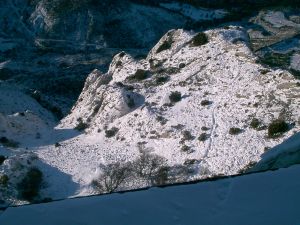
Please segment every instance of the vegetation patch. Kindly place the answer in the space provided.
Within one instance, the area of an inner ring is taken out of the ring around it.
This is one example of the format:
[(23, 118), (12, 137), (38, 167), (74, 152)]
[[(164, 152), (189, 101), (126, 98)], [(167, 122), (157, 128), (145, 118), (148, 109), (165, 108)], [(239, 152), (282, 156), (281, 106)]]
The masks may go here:
[(79, 120), (79, 122), (74, 129), (78, 130), (79, 131), (83, 131), (89, 127), (87, 123), (86, 123), (81, 120)]
[(175, 103), (181, 101), (182, 97), (181, 93), (178, 91), (174, 91), (176, 92), (171, 92), (170, 96), (169, 94), (169, 98), (171, 102), (171, 103)]
[(170, 49), (172, 45), (172, 41), (170, 38), (164, 41), (163, 42), (158, 48), (156, 51), (156, 53), (159, 53), (166, 50)]
[(146, 79), (149, 75), (149, 71), (141, 69), (137, 69), (137, 71), (132, 75), (128, 77), (128, 80), (135, 81), (140, 81)]
[(203, 32), (199, 32), (201, 33), (196, 34), (191, 41), (191, 46), (195, 47), (200, 46), (201, 46), (208, 43), (208, 39), (207, 35)]
[(229, 134), (233, 135), (237, 135), (241, 133), (242, 133), (243, 130), (239, 128), (235, 127), (233, 127), (229, 129)]
[(109, 130), (106, 130), (105, 132), (105, 136), (108, 138), (110, 138), (116, 135), (119, 130), (118, 128), (114, 127)]
[(281, 119), (278, 119), (271, 122), (268, 127), (268, 137), (273, 138), (277, 137), (286, 132), (289, 130), (289, 126), (288, 123)]
[(17, 184), (17, 188), (20, 199), (26, 200), (30, 202), (31, 202), (36, 198), (39, 196), (39, 192), (43, 181), (43, 175), (41, 171), (37, 168), (31, 168), (26, 174), (24, 178)]
[(205, 140), (209, 139), (209, 134), (205, 133), (201, 133), (198, 138), (199, 141), (202, 142), (207, 141)]

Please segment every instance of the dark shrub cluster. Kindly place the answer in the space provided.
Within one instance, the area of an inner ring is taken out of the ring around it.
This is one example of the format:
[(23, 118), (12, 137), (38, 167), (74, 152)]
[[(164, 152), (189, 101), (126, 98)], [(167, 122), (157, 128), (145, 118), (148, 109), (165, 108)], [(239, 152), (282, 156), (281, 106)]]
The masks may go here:
[(37, 197), (39, 196), (39, 192), (43, 181), (43, 175), (41, 171), (37, 168), (31, 168), (26, 174), (24, 178), (17, 184), (17, 188), (19, 195), (20, 198), (31, 202), (32, 201)]
[(289, 126), (288, 123), (281, 119), (278, 119), (273, 121), (269, 124), (268, 129), (268, 136), (271, 138), (276, 137), (289, 130)]
[(116, 135), (119, 129), (115, 127), (111, 128), (110, 130), (106, 130), (105, 132), (105, 136), (108, 138), (110, 138)]
[(198, 138), (199, 141), (202, 142), (206, 141), (209, 137), (209, 134), (205, 133), (201, 133)]
[(208, 43), (208, 38), (206, 34), (202, 32), (201, 32), (197, 34), (193, 37), (193, 38), (191, 42), (191, 45), (195, 47), (203, 45), (207, 43)]
[(169, 40), (165, 40), (158, 48), (156, 52), (157, 53), (159, 53), (166, 50), (170, 49), (172, 45), (172, 41), (168, 39)]
[(173, 91), (175, 92), (171, 92), (170, 96), (169, 94), (169, 98), (171, 102), (171, 103), (175, 103), (181, 101), (182, 97), (181, 93), (178, 91)]
[(187, 130), (183, 130), (185, 131), (182, 131), (183, 140), (193, 140), (194, 138), (194, 137), (191, 133), (191, 132)]
[(239, 128), (235, 127), (233, 127), (229, 129), (229, 134), (233, 135), (237, 135), (241, 133), (243, 130)]
[(169, 79), (169, 77), (167, 76), (158, 76), (160, 77), (156, 77), (155, 81), (157, 85), (163, 84), (164, 83), (168, 81)]
[(127, 78), (130, 80), (134, 80), (139, 81), (143, 80), (147, 78), (149, 74), (149, 71), (141, 69), (137, 69), (137, 70), (134, 74)]
[(83, 122), (81, 119), (74, 129), (78, 130), (79, 131), (83, 131), (88, 128), (88, 124)]
[(200, 104), (202, 105), (200, 106), (206, 106), (211, 104), (212, 103), (208, 100), (202, 100)]

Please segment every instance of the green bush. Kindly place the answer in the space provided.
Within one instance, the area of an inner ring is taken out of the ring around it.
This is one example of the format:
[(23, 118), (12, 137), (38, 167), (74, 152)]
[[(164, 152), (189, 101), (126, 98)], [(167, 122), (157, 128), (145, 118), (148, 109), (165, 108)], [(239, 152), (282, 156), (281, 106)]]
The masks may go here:
[(193, 38), (191, 42), (191, 45), (194, 47), (200, 46), (205, 44), (208, 43), (208, 38), (206, 34), (202, 32), (201, 32), (197, 34), (193, 37)]
[(173, 103), (175, 103), (181, 101), (182, 97), (180, 92), (176, 91), (175, 92), (171, 92), (171, 94), (169, 96), (170, 101)]
[(205, 133), (201, 133), (199, 137), (198, 136), (198, 140), (202, 142), (206, 141), (209, 137), (209, 135)]
[(183, 132), (182, 130), (183, 140), (193, 140), (194, 138), (194, 136), (192, 136), (191, 132), (187, 130), (184, 130)]
[(172, 45), (172, 42), (169, 40), (165, 40), (158, 48), (156, 52), (157, 53), (159, 53), (166, 50), (170, 49)]
[(268, 129), (268, 136), (271, 138), (276, 137), (289, 130), (289, 125), (285, 121), (281, 119), (278, 119), (273, 121), (269, 124)]
[(229, 129), (229, 134), (233, 135), (237, 135), (241, 133), (242, 131), (242, 129), (235, 127), (233, 127)]
[(37, 168), (31, 168), (26, 174), (24, 178), (17, 184), (17, 188), (19, 195), (20, 198), (24, 200), (26, 200), (30, 202), (34, 200), (37, 196), (38, 198), (39, 193), (43, 180), (43, 175), (41, 171)]
[(106, 130), (105, 132), (105, 136), (108, 138), (110, 138), (116, 135), (119, 129), (115, 127), (111, 128), (110, 130)]
[(208, 100), (202, 100), (200, 104), (202, 105), (200, 106), (206, 106), (211, 104), (212, 103)]
[(160, 77), (156, 77), (155, 81), (157, 85), (163, 84), (164, 83), (168, 81), (169, 79), (169, 77), (167, 76), (158, 76)]
[(134, 80), (139, 81), (146, 79), (148, 77), (149, 73), (147, 70), (140, 69), (136, 69), (138, 70), (131, 76), (127, 78), (130, 80)]
[(83, 131), (88, 128), (88, 124), (83, 122), (81, 119), (74, 129), (78, 130), (79, 131)]

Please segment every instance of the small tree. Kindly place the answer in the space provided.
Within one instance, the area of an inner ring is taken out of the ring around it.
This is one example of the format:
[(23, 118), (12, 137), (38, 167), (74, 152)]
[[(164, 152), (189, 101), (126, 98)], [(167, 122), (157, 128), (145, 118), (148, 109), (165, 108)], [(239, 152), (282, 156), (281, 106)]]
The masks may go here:
[(281, 119), (278, 119), (273, 121), (269, 124), (268, 129), (268, 136), (271, 138), (276, 137), (285, 132), (289, 130), (289, 126), (285, 121)]
[(161, 168), (165, 165), (165, 161), (166, 161), (163, 157), (153, 154), (151, 154), (145, 151), (142, 151), (140, 156), (134, 161), (132, 165), (134, 169), (135, 174), (139, 177), (144, 178), (142, 179), (148, 180), (152, 183), (156, 178), (159, 172), (160, 168)]
[(126, 163), (122, 164), (119, 162), (115, 162), (117, 163), (113, 163), (106, 165), (101, 164), (99, 167), (101, 171), (101, 174), (97, 178), (92, 181), (92, 186), (100, 193), (106, 192), (111, 193), (118, 189), (124, 183), (127, 178), (131, 176), (132, 172), (132, 168), (130, 163)]

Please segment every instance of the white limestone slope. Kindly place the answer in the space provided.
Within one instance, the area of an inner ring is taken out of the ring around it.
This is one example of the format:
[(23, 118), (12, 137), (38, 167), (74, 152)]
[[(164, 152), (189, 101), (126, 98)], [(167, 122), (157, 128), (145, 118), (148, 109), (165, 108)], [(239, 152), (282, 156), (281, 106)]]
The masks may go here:
[[(181, 30), (173, 30), (167, 33), (150, 52), (146, 59), (137, 60), (126, 54), (122, 53), (115, 56), (106, 75), (94, 70), (89, 77), (79, 99), (69, 115), (61, 123), (57, 129), (69, 129), (75, 127), (79, 118), (89, 126), (84, 133), (71, 139), (61, 142), (61, 146), (56, 148), (52, 145), (40, 147), (38, 153), (44, 162), (71, 176), (74, 182), (80, 185), (78, 192), (84, 190), (86, 195), (92, 192), (85, 189), (91, 180), (99, 163), (107, 163), (115, 161), (126, 161), (137, 157), (140, 147), (149, 149), (157, 154), (167, 158), (170, 165), (183, 163), (188, 159), (197, 159), (199, 171), (190, 179), (195, 179), (222, 174), (236, 174), (252, 161), (259, 161), (266, 148), (274, 147), (299, 130), (300, 100), (299, 92), (300, 88), (292, 75), (286, 71), (268, 69), (257, 63), (255, 58), (248, 46), (248, 38), (246, 32), (241, 27), (230, 27), (226, 29), (219, 29), (207, 31), (209, 42), (205, 45), (193, 47), (191, 43), (194, 33)], [(290, 130), (276, 139), (267, 138), (267, 129), (257, 130), (250, 127), (251, 118), (258, 118), (264, 126), (278, 118), (283, 118), (291, 124)], [(174, 91), (179, 91), (182, 95), (182, 100), (170, 105), (169, 94)], [(132, 78), (138, 69), (146, 71), (147, 79), (138, 81)], [(158, 53), (156, 52), (165, 40), (171, 40), (171, 48)], [(234, 126), (243, 130), (237, 135), (231, 135), (228, 130)], [(114, 137), (106, 137), (106, 131), (112, 128), (118, 128)], [(192, 137), (184, 141), (182, 131), (190, 131)], [(157, 77), (167, 77), (168, 81), (157, 84)], [(201, 133), (205, 133), (208, 138), (204, 141), (197, 140)], [(210, 105), (203, 105), (203, 100), (208, 100)], [(200, 172), (204, 167), (206, 172)]]

